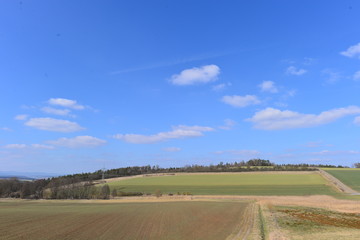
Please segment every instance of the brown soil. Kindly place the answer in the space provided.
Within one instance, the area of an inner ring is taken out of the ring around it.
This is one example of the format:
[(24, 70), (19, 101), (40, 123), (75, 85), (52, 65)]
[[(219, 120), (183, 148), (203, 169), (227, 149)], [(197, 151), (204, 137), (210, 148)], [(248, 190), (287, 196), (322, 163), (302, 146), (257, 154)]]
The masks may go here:
[(329, 214), (329, 213), (320, 212), (315, 210), (307, 209), (309, 210), (293, 209), (290, 210), (288, 209), (284, 210), (277, 210), (279, 211), (287, 214), (293, 217), (303, 220), (311, 221), (311, 222), (322, 225), (326, 225), (338, 227), (342, 227), (360, 229), (360, 216), (357, 214), (343, 213), (339, 213), (333, 212)]

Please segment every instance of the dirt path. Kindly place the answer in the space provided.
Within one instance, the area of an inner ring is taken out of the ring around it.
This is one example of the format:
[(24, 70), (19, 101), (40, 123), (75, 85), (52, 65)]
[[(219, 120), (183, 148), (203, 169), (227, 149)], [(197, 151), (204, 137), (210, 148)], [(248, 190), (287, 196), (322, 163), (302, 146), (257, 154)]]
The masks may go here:
[(239, 230), (235, 233), (226, 238), (226, 240), (244, 240), (248, 239), (248, 237), (253, 229), (254, 222), (256, 218), (255, 214), (256, 210), (256, 204), (252, 203), (250, 203), (248, 207), (246, 209), (243, 217), (239, 224)]
[(356, 195), (360, 195), (360, 193), (354, 190), (343, 183), (338, 179), (333, 176), (325, 171), (321, 169), (317, 169), (319, 170), (319, 174), (332, 184), (333, 186), (341, 192), (348, 194)]

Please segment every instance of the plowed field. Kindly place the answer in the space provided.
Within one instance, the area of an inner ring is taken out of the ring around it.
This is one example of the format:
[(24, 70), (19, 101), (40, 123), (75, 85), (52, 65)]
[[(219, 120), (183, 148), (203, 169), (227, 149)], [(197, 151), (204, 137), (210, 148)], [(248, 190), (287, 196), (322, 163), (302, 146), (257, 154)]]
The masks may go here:
[(251, 231), (253, 215), (253, 203), (245, 202), (166, 202), (140, 203), (91, 203), (64, 201), (25, 201), (17, 202), (0, 202), (0, 239), (4, 240), (13, 239), (63, 239), (132, 239), (167, 239), (198, 239), (214, 240), (225, 239), (240, 236), (244, 237)]

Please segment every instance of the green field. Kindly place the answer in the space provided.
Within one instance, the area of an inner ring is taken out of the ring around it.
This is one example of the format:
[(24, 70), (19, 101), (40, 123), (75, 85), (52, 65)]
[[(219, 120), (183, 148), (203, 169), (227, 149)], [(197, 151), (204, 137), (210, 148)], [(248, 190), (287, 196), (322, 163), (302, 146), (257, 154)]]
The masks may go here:
[(357, 191), (360, 191), (360, 169), (352, 169), (346, 168), (342, 169), (340, 168), (336, 169), (330, 168), (325, 168), (322, 170), (324, 170), (338, 179), (342, 182), (347, 185), (353, 189)]
[(171, 193), (175, 194), (180, 193), (187, 192), (198, 195), (324, 195), (332, 195), (337, 194), (333, 189), (328, 186), (326, 181), (318, 174), (314, 172), (309, 174), (287, 173), (273, 173), (275, 174), (261, 173), (231, 174), (192, 174), (186, 175), (164, 176), (142, 177), (116, 181), (109, 183), (110, 188), (125, 192), (136, 192), (153, 193), (157, 190), (167, 193)]
[(0, 203), (0, 239), (4, 240), (17, 239), (41, 240), (50, 239), (130, 239), (142, 239), (146, 240), (157, 239), (201, 239), (212, 240), (225, 239), (230, 235), (246, 232), (251, 228), (251, 224), (244, 224), (249, 219), (253, 218), (246, 209), (252, 203), (246, 202), (182, 202), (114, 203), (95, 203), (80, 201), (9, 201)]

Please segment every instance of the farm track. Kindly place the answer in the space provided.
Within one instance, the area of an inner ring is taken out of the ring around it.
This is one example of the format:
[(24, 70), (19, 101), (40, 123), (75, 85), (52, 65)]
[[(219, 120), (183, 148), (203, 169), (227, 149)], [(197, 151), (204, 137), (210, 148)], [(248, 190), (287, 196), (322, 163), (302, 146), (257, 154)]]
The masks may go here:
[(242, 216), (237, 228), (235, 232), (226, 238), (226, 240), (246, 240), (250, 234), (253, 228), (254, 223), (256, 216), (255, 217), (256, 208), (256, 204), (251, 202), (244, 212), (243, 216)]
[(317, 169), (319, 170), (319, 174), (325, 178), (328, 181), (337, 189), (341, 192), (344, 193), (354, 195), (360, 195), (360, 193), (354, 190), (340, 181), (340, 180), (323, 170), (321, 169)]

